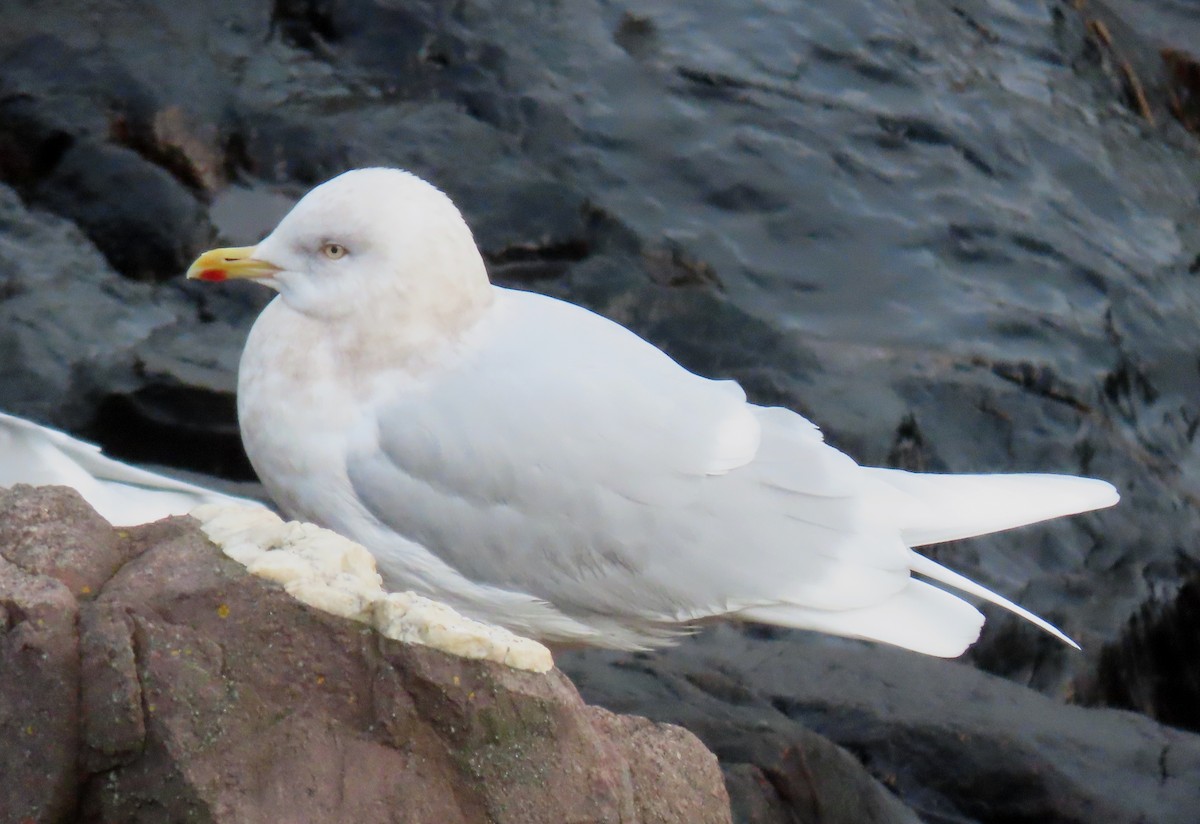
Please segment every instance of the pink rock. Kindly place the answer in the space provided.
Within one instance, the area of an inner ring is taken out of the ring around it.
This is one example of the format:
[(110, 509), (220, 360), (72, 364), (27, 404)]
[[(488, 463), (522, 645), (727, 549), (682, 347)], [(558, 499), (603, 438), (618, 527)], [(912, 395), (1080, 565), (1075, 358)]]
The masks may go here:
[[(43, 536), (35, 554), (0, 520), (0, 701), (0, 819), (53, 822), (77, 815), (94, 821), (207, 820), (215, 822), (564, 822), (729, 822), (729, 801), (716, 759), (689, 731), (588, 707), (562, 673), (534, 674), (391, 641), (361, 624), (312, 610), (220, 553), (189, 518), (172, 519), (118, 534), (82, 510), (73, 491), (20, 487), (0, 495), (0, 512), (21, 512), (20, 534)], [(104, 563), (71, 548), (99, 546)]]

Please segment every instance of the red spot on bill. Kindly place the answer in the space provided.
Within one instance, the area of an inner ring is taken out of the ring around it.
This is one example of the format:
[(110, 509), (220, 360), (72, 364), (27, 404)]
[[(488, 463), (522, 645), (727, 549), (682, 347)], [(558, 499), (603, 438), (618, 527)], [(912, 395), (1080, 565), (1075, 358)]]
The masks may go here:
[(204, 269), (198, 275), (199, 280), (214, 282), (223, 281), (227, 279), (227, 275), (225, 271), (220, 269)]

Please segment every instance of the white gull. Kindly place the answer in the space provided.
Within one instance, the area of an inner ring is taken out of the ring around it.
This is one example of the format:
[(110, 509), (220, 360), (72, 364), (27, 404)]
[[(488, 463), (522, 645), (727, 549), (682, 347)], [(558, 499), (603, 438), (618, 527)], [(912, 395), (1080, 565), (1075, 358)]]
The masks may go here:
[(491, 285), (471, 232), (452, 202), (433, 186), (399, 169), (363, 169), (344, 174), (312, 190), (257, 247), (213, 250), (198, 258), (187, 274), (203, 280), (254, 278), (280, 292), (254, 324), (239, 369), (239, 412), (246, 451), (269, 492), (287, 515), (328, 527), (370, 549), (387, 588), (426, 594), (469, 616), (542, 640), (629, 649), (659, 646), (707, 618), (750, 620), (882, 641), (934, 655), (956, 656), (977, 638), (983, 619), (974, 606), (912, 573), (1004, 606), (1071, 644), (1049, 623), (911, 549), (1113, 505), (1118, 493), (1103, 481), (1054, 475), (931, 475), (862, 466), (824, 442), (817, 427), (792, 411), (749, 404), (737, 383), (697, 377), (627, 329), (573, 304)]

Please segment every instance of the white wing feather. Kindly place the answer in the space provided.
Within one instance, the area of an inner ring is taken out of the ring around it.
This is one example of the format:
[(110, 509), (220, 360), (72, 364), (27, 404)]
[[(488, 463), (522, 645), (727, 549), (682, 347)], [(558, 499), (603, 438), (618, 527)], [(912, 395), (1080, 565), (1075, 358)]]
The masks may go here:
[(885, 468), (865, 468), (866, 472), (904, 494), (904, 503), (897, 517), (904, 541), (911, 546), (921, 546), (991, 533), (1066, 515), (1075, 514), (1111, 506), (1118, 502), (1119, 496), (1111, 484), (1089, 478), (1040, 474), (921, 474)]
[(19, 483), (35, 485), (63, 485), (73, 487), (104, 517), (115, 525), (133, 525), (151, 522), (172, 515), (183, 515), (203, 503), (234, 503), (259, 505), (253, 501), (233, 497), (123, 463), (104, 456), (98, 446), (74, 438), (62, 432), (4, 413), (0, 413), (0, 488)]

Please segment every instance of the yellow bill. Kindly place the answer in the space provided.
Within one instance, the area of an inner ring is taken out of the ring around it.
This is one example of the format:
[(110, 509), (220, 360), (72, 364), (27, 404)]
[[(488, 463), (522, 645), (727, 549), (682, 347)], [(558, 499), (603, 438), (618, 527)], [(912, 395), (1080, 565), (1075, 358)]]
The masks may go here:
[(187, 278), (213, 282), (218, 282), (230, 279), (255, 278), (268, 278), (280, 271), (279, 267), (271, 263), (253, 257), (257, 247), (231, 247), (214, 249), (202, 254), (192, 263), (187, 272)]

